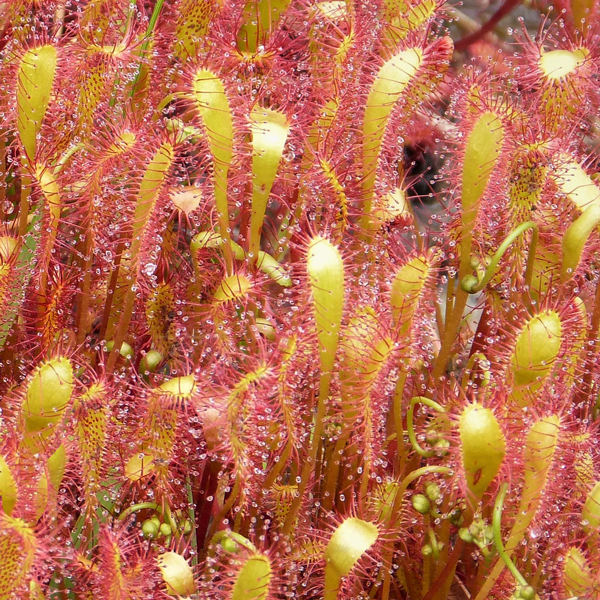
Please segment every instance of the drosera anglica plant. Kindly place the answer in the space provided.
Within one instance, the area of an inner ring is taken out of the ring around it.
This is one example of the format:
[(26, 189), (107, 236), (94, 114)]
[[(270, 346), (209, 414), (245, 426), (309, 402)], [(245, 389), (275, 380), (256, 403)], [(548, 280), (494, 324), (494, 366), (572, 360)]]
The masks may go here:
[(439, 1), (161, 0), (16, 0), (0, 5), (0, 598), (141, 600), (172, 598), (246, 600), (285, 598), (339, 600), (554, 599), (599, 597), (600, 475), (598, 451), (600, 295), (599, 27), (599, 2), (560, 2), (562, 14), (540, 14), (540, 30), (516, 33), (514, 51), (485, 42), (491, 57), (478, 56), (471, 47), (496, 21), (454, 45), (448, 31), (451, 9)]

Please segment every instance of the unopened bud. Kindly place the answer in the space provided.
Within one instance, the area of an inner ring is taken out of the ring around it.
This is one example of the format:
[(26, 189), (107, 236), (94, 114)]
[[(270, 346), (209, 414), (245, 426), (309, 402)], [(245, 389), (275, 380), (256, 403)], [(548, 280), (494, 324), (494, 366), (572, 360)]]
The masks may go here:
[(449, 441), (443, 438), (441, 438), (433, 445), (437, 454), (441, 456), (445, 456), (448, 454), (448, 450), (450, 445)]
[(151, 350), (146, 353), (140, 362), (140, 373), (143, 374), (147, 372), (155, 372), (159, 365), (162, 361), (163, 357), (157, 350)]
[(458, 533), (459, 537), (466, 543), (472, 543), (475, 539), (471, 532), (470, 532), (468, 528), (461, 528)]
[(522, 599), (523, 600), (534, 600), (536, 595), (535, 588), (529, 585), (525, 586), (522, 586), (518, 592), (518, 597)]
[(432, 502), (436, 502), (442, 495), (439, 485), (435, 483), (431, 482), (426, 484), (425, 488), (425, 492), (427, 496)]
[(492, 542), (494, 538), (493, 529), (492, 525), (488, 525), (484, 528), (483, 532), (485, 540), (489, 542)]
[(415, 510), (421, 514), (428, 514), (431, 509), (431, 504), (429, 499), (425, 495), (417, 494), (412, 497), (412, 505)]
[(149, 519), (144, 521), (142, 525), (142, 530), (143, 536), (147, 539), (155, 539), (157, 536), (159, 531), (159, 527), (153, 519)]

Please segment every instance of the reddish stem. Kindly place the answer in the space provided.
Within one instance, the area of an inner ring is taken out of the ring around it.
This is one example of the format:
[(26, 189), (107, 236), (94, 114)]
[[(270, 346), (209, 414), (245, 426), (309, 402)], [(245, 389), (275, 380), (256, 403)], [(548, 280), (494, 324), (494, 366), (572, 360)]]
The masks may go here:
[(465, 545), (464, 541), (459, 538), (453, 550), (448, 559), (444, 568), (422, 600), (432, 600), (447, 582), (448, 578), (452, 576)]
[(455, 43), (454, 47), (456, 51), (461, 51), (478, 41), (493, 30), (499, 22), (521, 3), (521, 0), (506, 0), (489, 20), (477, 31), (471, 34)]

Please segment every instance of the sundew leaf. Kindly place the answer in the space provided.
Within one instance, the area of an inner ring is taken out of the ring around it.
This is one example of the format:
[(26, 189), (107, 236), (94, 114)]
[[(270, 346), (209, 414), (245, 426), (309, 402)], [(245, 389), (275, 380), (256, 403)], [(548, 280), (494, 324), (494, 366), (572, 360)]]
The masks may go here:
[(568, 200), (581, 212), (592, 205), (600, 206), (600, 189), (593, 179), (592, 179), (578, 162), (573, 161), (568, 155), (561, 155), (561, 160), (565, 161), (555, 170), (553, 176), (558, 190), (565, 195)]
[(500, 156), (504, 140), (504, 128), (498, 115), (494, 112), (489, 111), (482, 114), (476, 121), (467, 139), (463, 164), (461, 190), (463, 215), (462, 216), (463, 228), (471, 229), (477, 217), (480, 201), (487, 187), (490, 178)]
[(436, 0), (421, 0), (420, 2), (408, 3), (403, 0), (386, 0), (383, 8), (384, 12), (383, 16), (387, 25), (384, 32), (384, 39), (387, 44), (396, 44), (400, 41), (405, 39), (412, 33), (424, 28), (435, 16), (440, 3)]
[(370, 215), (370, 208), (376, 177), (376, 172), (386, 127), (390, 116), (396, 103), (405, 91), (408, 85), (415, 76), (423, 60), (423, 52), (421, 48), (415, 47), (400, 52), (385, 62), (379, 71), (370, 89), (366, 104), (363, 125), (363, 164), (364, 172), (363, 189), (366, 196), (365, 215)]
[(104, 455), (107, 438), (109, 418), (107, 390), (104, 384), (97, 383), (90, 386), (88, 390), (74, 403), (75, 431), (81, 457), (82, 469), (82, 476), (84, 483), (83, 490), (86, 506), (89, 510), (96, 505), (96, 494), (99, 490), (104, 468)]
[(74, 385), (74, 375), (71, 361), (65, 357), (58, 357), (43, 363), (36, 369), (28, 384), (25, 398), (22, 407), (22, 415), (26, 433), (31, 434), (44, 434), (60, 420), (71, 399)]
[(0, 455), (0, 507), (4, 513), (10, 516), (16, 504), (18, 495), (17, 485), (11, 469), (4, 456)]
[(343, 578), (350, 574), (359, 560), (377, 541), (379, 537), (379, 530), (375, 524), (355, 517), (349, 517), (341, 523), (331, 537), (324, 551), (325, 565), (325, 581), (324, 600), (337, 600)]
[(597, 227), (600, 222), (600, 205), (594, 204), (590, 204), (583, 212), (567, 229), (563, 237), (562, 244), (562, 249), (563, 253), (561, 275), (564, 281), (568, 280), (574, 273), (579, 265), (585, 244), (592, 231)]
[(595, 586), (593, 573), (585, 554), (575, 546), (571, 546), (567, 552), (563, 564), (563, 580), (566, 593), (570, 596), (585, 598), (593, 594), (592, 590)]
[(478, 501), (484, 493), (497, 474), (502, 464), (506, 451), (506, 440), (498, 422), (492, 410), (474, 402), (468, 406), (462, 411), (459, 422), (460, 442), (465, 481), (469, 490)]
[[(561, 426), (561, 418), (557, 415), (551, 415), (537, 420), (531, 427), (526, 437), (524, 453), (524, 476), (523, 489), (519, 506), (513, 527), (505, 544), (505, 551), (510, 557), (522, 541), (529, 526), (535, 518), (541, 502), (548, 477), (548, 473), (552, 465), (558, 442)], [(487, 577), (482, 589), (486, 594), (490, 591), (505, 567), (505, 562), (499, 558), (492, 571)]]
[(415, 256), (405, 264), (398, 268), (393, 277), (390, 293), (390, 301), (394, 323), (403, 335), (409, 331), (420, 300), (427, 281), (431, 277), (432, 267), (431, 262), (427, 256)]
[(272, 33), (277, 27), (283, 15), (290, 4), (290, 0), (249, 0), (245, 6), (242, 15), (242, 24), (237, 35), (237, 47), (240, 52), (246, 54), (257, 54), (260, 46), (264, 46)]
[[(122, 338), (125, 334), (131, 317), (135, 295), (133, 287), (137, 280), (140, 256), (149, 223), (154, 212), (157, 200), (166, 181), (175, 155), (174, 146), (169, 142), (164, 142), (158, 148), (146, 168), (138, 192), (132, 226), (133, 226), (131, 242), (127, 260), (122, 260), (120, 267), (112, 308), (106, 335), (106, 340), (111, 340), (115, 336), (118, 322)], [(116, 340), (119, 349), (123, 340)]]
[(102, 61), (92, 66), (84, 66), (85, 73), (79, 90), (78, 111), (79, 117), (77, 125), (77, 131), (79, 136), (87, 137), (92, 133), (93, 129), (92, 123), (96, 109), (104, 97), (107, 86), (107, 75), (111, 75), (108, 71), (106, 62)]
[(192, 91), (198, 113), (202, 121), (208, 139), (209, 147), (214, 163), (214, 191), (216, 207), (218, 212), (221, 236), (228, 242), (230, 238), (229, 225), (228, 191), (228, 175), (233, 156), (233, 120), (228, 98), (223, 83), (218, 75), (207, 69), (202, 69), (196, 72), (193, 82)]
[(257, 107), (252, 111), (250, 116), (252, 136), (253, 155), (252, 164), (252, 208), (250, 228), (249, 252), (254, 258), (259, 254), (261, 231), (271, 189), (275, 180), (287, 138), (289, 133), (290, 125), (285, 114), (275, 110)]
[(520, 507), (510, 535), (505, 544), (505, 548), (508, 553), (516, 548), (527, 528), (534, 518), (541, 501), (543, 491), (546, 485), (549, 470), (552, 464), (556, 450), (561, 428), (561, 421), (559, 415), (552, 415), (538, 420), (531, 427), (527, 435), (525, 444), (524, 461), (525, 466), (523, 491), (521, 497)]
[(174, 55), (184, 63), (188, 60), (194, 58), (202, 47), (208, 44), (207, 36), (211, 22), (218, 13), (219, 9), (219, 3), (215, 0), (183, 0), (180, 5), (175, 34), (176, 38), (173, 48)]
[(339, 338), (339, 334), (344, 304), (344, 265), (338, 248), (325, 238), (318, 236), (311, 240), (307, 254), (307, 268), (311, 289), (320, 349), (321, 369), (323, 373), (330, 373), (333, 369)]
[(235, 581), (231, 595), (229, 600), (262, 600), (266, 599), (269, 592), (269, 588), (272, 578), (272, 569), (270, 559), (265, 555), (260, 553), (256, 553), (243, 560), (243, 565), (235, 577)]
[(0, 512), (0, 600), (8, 600), (14, 597), (14, 593), (25, 580), (32, 567), (38, 545), (33, 529), (22, 520), (17, 518), (12, 518)]
[(510, 398), (522, 407), (527, 405), (541, 387), (549, 374), (560, 351), (563, 339), (562, 335), (563, 327), (559, 315), (554, 311), (544, 311), (535, 315), (528, 320), (517, 337), (515, 347), (510, 359), (510, 370), (514, 384)]
[(550, 81), (554, 81), (566, 78), (572, 74), (576, 73), (577, 69), (583, 65), (588, 55), (587, 49), (583, 48), (579, 48), (574, 50), (558, 49), (546, 52), (542, 52), (539, 59), (539, 66), (545, 78)]
[(194, 593), (196, 589), (193, 572), (189, 564), (183, 556), (172, 551), (164, 553), (157, 557), (156, 561), (166, 586), (167, 593), (178, 596), (188, 596)]
[(30, 162), (34, 162), (37, 146), (37, 136), (41, 129), (42, 122), (49, 106), (55, 75), (57, 63), (57, 52), (55, 47), (49, 44), (28, 50), (21, 61), (18, 73), (17, 104), (17, 129), (22, 143)]

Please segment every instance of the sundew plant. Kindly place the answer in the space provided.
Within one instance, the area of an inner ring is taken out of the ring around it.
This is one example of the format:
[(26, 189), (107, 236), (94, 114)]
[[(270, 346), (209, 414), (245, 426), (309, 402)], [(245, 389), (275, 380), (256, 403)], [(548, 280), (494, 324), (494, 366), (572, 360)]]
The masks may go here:
[(519, 25), (508, 39), (497, 22), (519, 2), (508, 0), (481, 30), (460, 33), (457, 8), (437, 0), (9, 0), (0, 3), (0, 600), (285, 600), (591, 600), (600, 598), (600, 228), (600, 3), (596, 0), (566, 0), (537, 8), (538, 28)]

